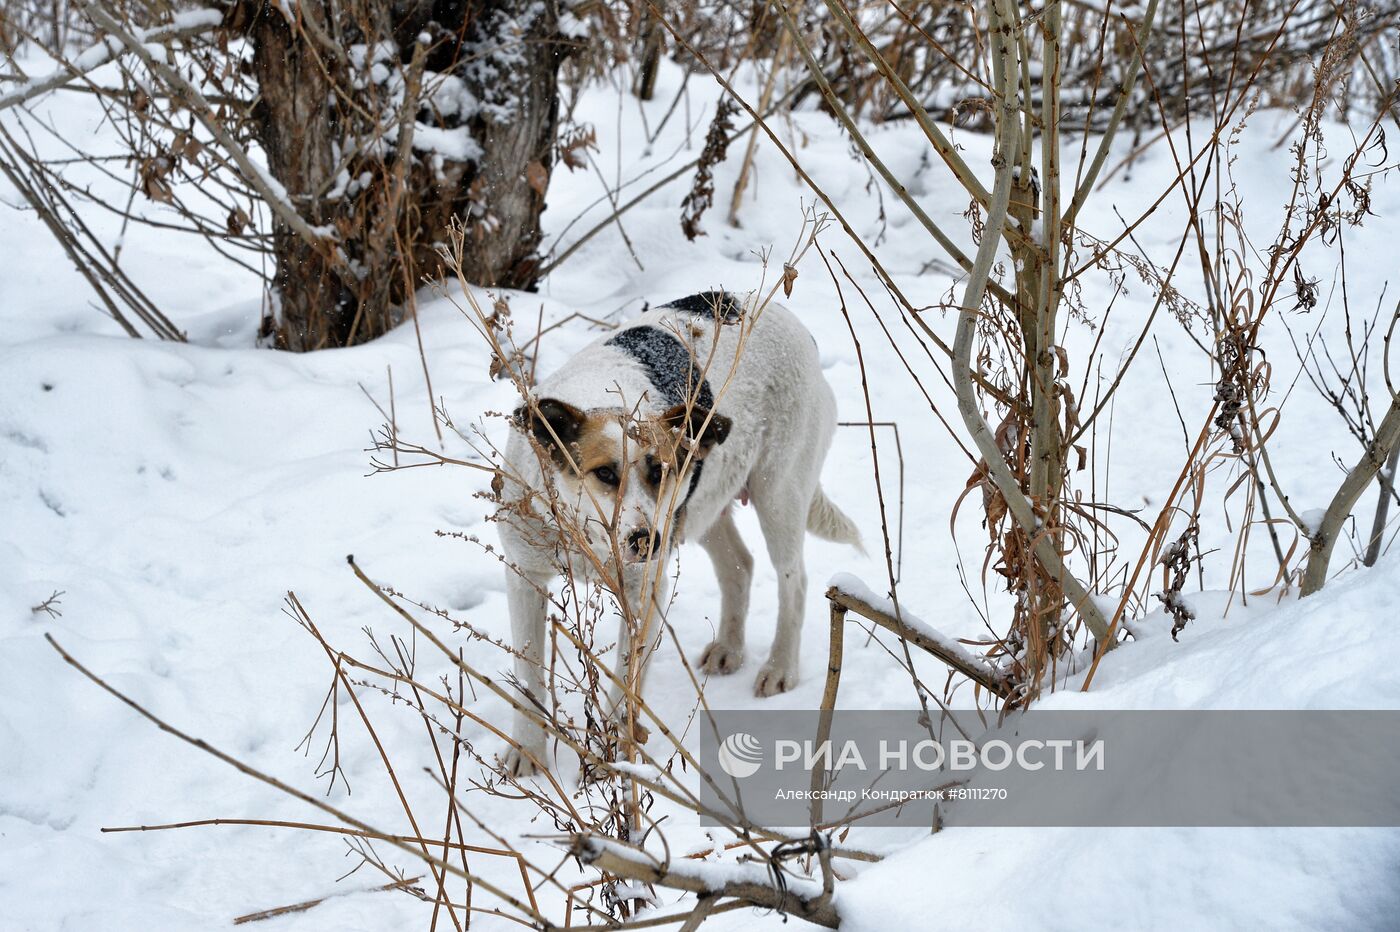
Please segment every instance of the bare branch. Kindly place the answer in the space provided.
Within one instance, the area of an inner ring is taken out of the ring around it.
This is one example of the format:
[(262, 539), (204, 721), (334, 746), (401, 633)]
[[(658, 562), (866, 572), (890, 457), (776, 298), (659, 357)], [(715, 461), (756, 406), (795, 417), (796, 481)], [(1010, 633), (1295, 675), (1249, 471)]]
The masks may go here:
[(1383, 464), (1400, 444), (1400, 394), (1392, 397), (1388, 412), (1376, 429), (1374, 440), (1356, 464), (1348, 473), (1329, 505), (1319, 527), (1309, 529), (1311, 547), (1302, 582), (1301, 595), (1305, 597), (1322, 589), (1326, 582), (1331, 555), (1343, 523), (1350, 515), (1353, 507)]
[(703, 869), (710, 865), (678, 862), (661, 863), (643, 850), (592, 835), (576, 834), (570, 839), (569, 852), (585, 863), (619, 877), (687, 892), (736, 898), (756, 906), (775, 910), (801, 918), (820, 926), (835, 928), (840, 924), (839, 915), (823, 891), (818, 888), (809, 897), (798, 893), (790, 881), (781, 889), (772, 883), (768, 866), (751, 865), (751, 877), (721, 879), (707, 876)]
[[(1062, 587), (1096, 639), (1103, 641), (1109, 634), (1109, 624), (1083, 584), (1072, 575), (1049, 538), (1040, 533), (1040, 520), (1010, 470), (994, 435), (982, 415), (974, 393), (971, 351), (978, 317), (1000, 240), (994, 236), (983, 237), (965, 287), (954, 347), (953, 379), (959, 411), (983, 458), (987, 474), (1003, 496), (1013, 517), (1033, 540), (1035, 556)], [(1002, 12), (1000, 0), (992, 11), (993, 31), (1001, 50), (995, 60), (998, 92), (998, 139), (993, 161), (996, 173), (986, 224), (989, 230), (1002, 229), (1007, 221), (1019, 124), (1015, 77), (1015, 56), (1008, 33), (1013, 17)]]
[(290, 229), (312, 246), (321, 246), (329, 237), (312, 228), (290, 203), (282, 186), (265, 171), (232, 136), (222, 122), (215, 118), (213, 108), (197, 88), (174, 68), (157, 58), (150, 45), (144, 44), (101, 7), (90, 0), (77, 0), (94, 23), (114, 36), (144, 63), (148, 69), (170, 87), (173, 93), (188, 105), (192, 114), (219, 143), (237, 165), (248, 183)]
[[(43, 77), (33, 79), (0, 96), (0, 112), (60, 88), (87, 75), (112, 61), (122, 53), (121, 42), (114, 37), (108, 37), (73, 57), (62, 62), (62, 67)], [(221, 25), (223, 17), (217, 10), (198, 10), (182, 14), (171, 24), (140, 31), (137, 37), (141, 43), (159, 45), (211, 31)]]

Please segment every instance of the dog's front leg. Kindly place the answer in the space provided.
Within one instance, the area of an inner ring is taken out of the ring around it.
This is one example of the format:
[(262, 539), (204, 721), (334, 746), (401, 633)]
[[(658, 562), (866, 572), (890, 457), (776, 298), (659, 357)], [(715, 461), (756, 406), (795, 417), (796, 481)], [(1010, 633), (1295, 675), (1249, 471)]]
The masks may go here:
[[(537, 715), (549, 716), (548, 698), (545, 691), (544, 660), (547, 613), (547, 577), (531, 577), (507, 570), (507, 596), (515, 654), (513, 660), (515, 678), (523, 694), (518, 698), (521, 704), (534, 710)], [(506, 771), (517, 776), (527, 776), (546, 766), (546, 731), (538, 719), (520, 709), (515, 709), (513, 720), (512, 737), (518, 746), (510, 749), (505, 758)]]
[[(623, 590), (619, 608), (620, 619), (617, 651), (613, 669), (615, 680), (609, 684), (607, 705), (609, 716), (625, 734), (629, 729), (630, 711), (622, 683), (640, 699), (647, 665), (656, 643), (661, 621), (661, 607), (666, 597), (668, 581), (661, 561), (657, 560), (647, 565), (638, 564), (627, 567), (623, 572)], [(630, 722), (633, 739), (645, 741), (640, 721)]]

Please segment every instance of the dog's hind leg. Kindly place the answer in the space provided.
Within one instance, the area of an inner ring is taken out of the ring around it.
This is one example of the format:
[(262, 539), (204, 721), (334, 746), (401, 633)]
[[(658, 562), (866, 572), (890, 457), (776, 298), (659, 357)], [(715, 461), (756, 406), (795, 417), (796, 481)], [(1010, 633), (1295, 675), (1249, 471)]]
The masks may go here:
[(752, 555), (745, 545), (728, 507), (700, 541), (712, 560), (721, 591), (721, 621), (716, 639), (705, 648), (700, 660), (702, 671), (712, 674), (728, 674), (736, 671), (742, 663), (745, 643), (745, 628), (754, 563)]
[[(522, 705), (533, 708), (536, 715), (548, 718), (550, 714), (544, 676), (544, 650), (546, 642), (547, 596), (548, 577), (526, 577), (516, 571), (507, 570), (507, 597), (515, 654), (513, 659), (515, 680), (523, 694), (517, 699)], [(546, 766), (546, 732), (538, 720), (520, 709), (515, 709), (512, 738), (518, 746), (510, 749), (504, 759), (507, 772), (520, 776), (529, 775)]]

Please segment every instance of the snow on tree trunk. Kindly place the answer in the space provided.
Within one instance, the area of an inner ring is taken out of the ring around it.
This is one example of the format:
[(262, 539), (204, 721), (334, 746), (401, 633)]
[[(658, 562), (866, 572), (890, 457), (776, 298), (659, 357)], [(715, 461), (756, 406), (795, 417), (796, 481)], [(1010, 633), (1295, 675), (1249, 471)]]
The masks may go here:
[(537, 282), (540, 225), (558, 116), (557, 71), (563, 53), (555, 5), (537, 0), (494, 0), (449, 4), (302, 0), (291, 15), (278, 5), (261, 5), (243, 17), (259, 92), (252, 129), (274, 177), (299, 215), (326, 238), (312, 241), (274, 217), (273, 313), (263, 330), (280, 347), (300, 351), (359, 343), (383, 334), (403, 318), (402, 306), (423, 278), (441, 272), (440, 249), (456, 221), (465, 229), (464, 270), (475, 284), (529, 289)]

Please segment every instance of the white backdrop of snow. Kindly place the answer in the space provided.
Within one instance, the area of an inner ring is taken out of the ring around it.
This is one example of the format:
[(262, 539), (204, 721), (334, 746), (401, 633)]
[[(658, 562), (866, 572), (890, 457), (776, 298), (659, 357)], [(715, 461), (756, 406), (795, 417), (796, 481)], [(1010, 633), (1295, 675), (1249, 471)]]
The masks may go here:
[[(353, 862), (334, 837), (249, 827), (102, 836), (99, 827), (217, 817), (314, 818), (313, 814), (159, 732), (68, 670), (42, 641), (45, 631), (155, 712), (289, 782), (312, 789), (315, 759), (293, 751), (318, 709), (330, 673), (322, 651), (280, 611), (284, 592), (292, 588), (333, 642), (363, 647), (362, 626), (397, 631), (377, 600), (350, 577), (343, 556), (353, 552), (372, 576), (502, 636), (508, 628), (496, 561), (435, 529), (492, 535), (477, 472), (432, 469), (368, 477), (368, 434), (381, 420), (359, 387), (387, 402), (386, 369), (393, 368), (400, 433), (423, 442), (433, 435), (411, 327), (356, 349), (297, 356), (252, 349), (260, 286), (193, 239), (131, 229), (122, 263), (192, 338), (189, 346), (126, 339), (95, 310), (85, 285), (32, 214), (0, 206), (0, 604), (0, 924), (8, 929), (210, 929), (246, 912), (383, 882), (362, 874), (334, 883)], [(1387, 830), (959, 830), (923, 838), (873, 831), (859, 841), (890, 855), (841, 887), (839, 906), (849, 928), (1214, 929), (1382, 929), (1400, 926), (1400, 833)], [(1159, 613), (1136, 623), (1146, 636), (1105, 660), (1091, 692), (1060, 691), (1045, 702), (1053, 708), (1400, 708), (1400, 555), (1336, 580), (1319, 599), (1275, 606), (1271, 597), (1229, 607), (1218, 593), (1188, 596), (1198, 616), (1174, 644)], [(764, 277), (754, 252), (771, 244), (785, 255), (811, 197), (766, 142), (736, 230), (714, 209), (702, 223), (710, 235), (688, 244), (677, 227), (684, 177), (623, 218), (644, 271), (611, 228), (585, 246), (535, 294), (510, 295), (520, 325), (575, 314), (619, 319), (652, 302), (718, 286), (746, 292)], [(953, 637), (986, 633), (959, 586), (948, 513), (972, 466), (934, 419), (862, 307), (855, 305), (876, 419), (900, 422), (908, 477), (901, 602)], [(1154, 359), (1130, 373), (1112, 413), (1111, 500), (1155, 515), (1184, 455), (1176, 411)], [(601, 164), (623, 179), (698, 151), (715, 93), (693, 79), (689, 101), (649, 148), (636, 104), (596, 90), (581, 101), (576, 118), (598, 125)], [(436, 391), (462, 424), (511, 407), (510, 389), (487, 379), (487, 355), (452, 304), (424, 296), (421, 321)], [(1275, 466), (1297, 501), (1325, 502), (1354, 446), (1325, 404), (1296, 390), (1273, 442)], [(808, 258), (791, 302), (814, 332), (844, 420), (864, 420), (856, 356), (821, 262)], [(880, 230), (877, 198), (826, 116), (794, 114), (803, 161), (865, 236)], [(884, 591), (882, 562), (812, 539), (804, 683), (768, 706), (811, 709), (818, 701), (825, 646), (822, 580), (844, 570)], [(1243, 135), (1240, 185), (1256, 236), (1277, 228), (1288, 178), (1287, 150), (1271, 148), (1291, 117), (1262, 112)], [(355, 893), (265, 924), (266, 929), (381, 929), (425, 926), (425, 907), (404, 895)], [(956, 230), (966, 203), (940, 169), (923, 167), (925, 144), (912, 125), (873, 128), (872, 140), (934, 218)], [(848, 708), (910, 708), (915, 697), (886, 652), (848, 637), (841, 701)], [(924, 270), (934, 246), (888, 194), (889, 224), (879, 253), (917, 303), (937, 302), (950, 279)], [(865, 432), (842, 429), (825, 468), (825, 487), (868, 530), (879, 527)], [(691, 657), (710, 639), (719, 598), (707, 559), (691, 544), (680, 552), (683, 573), (672, 618)], [(1085, 210), (1086, 227), (1107, 234), (1176, 172), (1159, 145)], [(1195, 431), (1213, 394), (1209, 363), (1172, 321), (1155, 327), (1187, 425)], [(396, 828), (402, 821), (367, 740), (347, 740), (344, 763), (354, 792), (330, 798), (370, 822)], [(587, 208), (571, 237), (604, 215), (597, 177), (557, 170), (545, 222), (551, 237)], [(1400, 203), (1394, 184), (1379, 183), (1367, 228), (1346, 234), (1353, 255), (1391, 255)], [(113, 141), (90, 95), (53, 96), (38, 106), (70, 137)], [(1152, 296), (1133, 280), (1103, 334), (1107, 372), (1132, 343)], [(372, 702), (384, 739), (406, 760), (423, 762), (422, 725)], [(1149, 252), (1171, 256), (1186, 212), (1170, 199), (1137, 235)], [(760, 555), (748, 654), (755, 657), (770, 633), (777, 590)], [(670, 646), (656, 660), (653, 703), (678, 712), (688, 707)], [(576, 321), (546, 337), (540, 365), (549, 370), (595, 334)], [(505, 802), (472, 798), (479, 815), (520, 835), (542, 831)], [(1202, 549), (1227, 544), (1220, 481), (1204, 505)], [(749, 674), (710, 682), (713, 707), (750, 707)], [(963, 556), (974, 579), (984, 539), (972, 507), (957, 522)], [(1351, 295), (1376, 296), (1392, 267), (1379, 261), (1352, 267)], [(849, 243), (834, 231), (824, 237), (873, 295), (880, 290)], [(682, 77), (667, 67), (646, 116), (654, 128)], [(734, 913), (711, 920), (713, 928), (777, 927), (774, 915)], [(1095, 333), (1070, 322), (1062, 339), (1081, 368)], [(1297, 364), (1277, 333), (1268, 354), (1285, 386)], [(1248, 584), (1267, 584), (1272, 560), (1259, 535)], [(1228, 558), (1217, 552), (1205, 561), (1206, 589), (1223, 589)], [(987, 140), (957, 132), (970, 164), (986, 168)], [(1103, 279), (1085, 279), (1085, 300), (1095, 316), (1110, 294)], [(60, 619), (30, 612), (54, 590), (63, 590)], [(887, 499), (895, 500), (893, 445), (881, 447)], [(751, 508), (739, 522), (755, 553), (763, 554)], [(483, 859), (472, 866), (507, 884), (512, 868)], [(408, 788), (438, 812), (438, 793), (422, 778)], [(733, 190), (737, 158), (717, 170), (717, 191)], [(954, 405), (925, 365), (925, 383), (950, 415)], [(700, 830), (673, 828), (680, 849), (704, 842)], [(502, 421), (483, 418), (485, 432), (500, 441)], [(482, 698), (480, 712), (502, 716), (501, 704)], [(1196, 280), (1189, 269), (1176, 285), (1190, 294)], [(106, 183), (75, 166), (75, 182)], [(510, 927), (483, 914), (476, 928)], [(953, 321), (929, 316), (948, 338)]]

